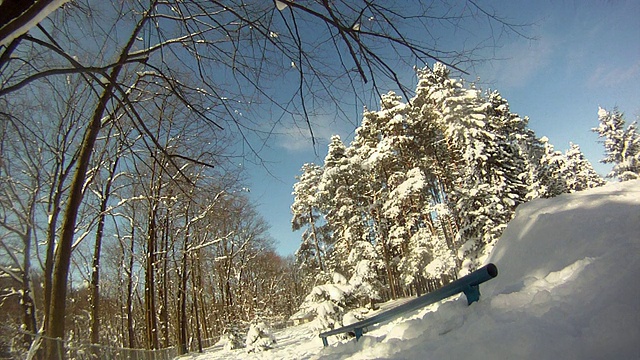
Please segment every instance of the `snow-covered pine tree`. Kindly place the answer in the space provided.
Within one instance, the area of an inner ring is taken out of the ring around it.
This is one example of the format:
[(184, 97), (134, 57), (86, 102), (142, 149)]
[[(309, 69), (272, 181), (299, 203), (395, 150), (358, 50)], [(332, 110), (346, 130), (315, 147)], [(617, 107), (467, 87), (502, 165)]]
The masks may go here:
[(331, 237), (327, 239), (327, 268), (333, 271), (349, 271), (348, 258), (354, 242), (364, 238), (367, 230), (362, 215), (361, 201), (364, 195), (364, 191), (360, 189), (362, 177), (358, 161), (353, 160), (353, 155), (347, 153), (347, 149), (339, 136), (333, 135), (328, 148), (328, 152), (324, 162), (324, 171), (319, 187), (319, 197), (328, 227), (331, 232)]
[(600, 107), (598, 113), (599, 123), (599, 127), (591, 129), (598, 134), (600, 138), (604, 138), (603, 142), (605, 149), (605, 158), (600, 161), (606, 163), (613, 164), (612, 171), (606, 176), (610, 178), (617, 178), (621, 181), (636, 179), (640, 178), (640, 135), (637, 129), (637, 122), (633, 122), (625, 129), (625, 123), (624, 114), (620, 112), (616, 107), (611, 113)]
[(305, 271), (310, 275), (318, 275), (325, 272), (324, 236), (323, 225), (319, 225), (322, 220), (322, 214), (320, 214), (320, 207), (318, 193), (318, 188), (319, 184), (322, 179), (323, 170), (320, 166), (313, 164), (304, 164), (301, 169), (301, 175), (297, 177), (298, 182), (294, 184), (293, 189), (294, 202), (291, 207), (292, 219), (292, 228), (294, 231), (305, 228), (305, 230), (302, 235), (302, 241), (296, 253), (296, 259), (302, 266)]
[(217, 345), (222, 345), (223, 348), (228, 351), (238, 349), (244, 347), (246, 343), (243, 343), (241, 334), (240, 333), (240, 329), (236, 326), (228, 326), (224, 331), (219, 340)]
[[(437, 63), (431, 68), (418, 69), (418, 83), (415, 96), (410, 100), (407, 135), (413, 139), (412, 154), (421, 170), (426, 184), (422, 195), (427, 197), (427, 205), (423, 205), (421, 226), (430, 230), (426, 233), (421, 227), (413, 234), (410, 243), (412, 260), (406, 260), (403, 269), (409, 263), (417, 264), (426, 261), (416, 256), (421, 252), (429, 255), (429, 264), (444, 264), (436, 270), (432, 267), (415, 273), (417, 282), (421, 282), (418, 276), (422, 274), (431, 284), (435, 281), (436, 287), (444, 274), (448, 273), (455, 277), (460, 261), (450, 261), (456, 258), (459, 223), (456, 216), (454, 187), (459, 174), (458, 154), (445, 137), (442, 108), (444, 101), (458, 90), (461, 84), (449, 78), (450, 71), (444, 65)], [(428, 241), (429, 252), (425, 252), (424, 241)], [(444, 272), (439, 274), (440, 269)]]
[(501, 138), (500, 146), (501, 152), (506, 158), (502, 165), (507, 169), (504, 173), (507, 197), (513, 200), (511, 211), (518, 205), (530, 199), (530, 192), (535, 180), (535, 169), (541, 154), (541, 146), (540, 141), (528, 126), (528, 117), (523, 118), (511, 112), (507, 100), (496, 90), (486, 93), (490, 105), (487, 109), (490, 129)]
[(457, 265), (455, 253), (448, 245), (445, 238), (426, 227), (418, 229), (411, 237), (408, 242), (408, 248), (405, 255), (400, 262), (399, 266), (401, 279), (406, 287), (413, 287), (418, 295), (430, 290), (434, 290), (432, 284), (440, 285), (448, 279), (455, 278), (457, 271)]
[(538, 196), (544, 198), (550, 198), (568, 192), (567, 183), (563, 176), (563, 171), (562, 169), (567, 167), (566, 163), (567, 161), (566, 156), (561, 152), (556, 150), (547, 137), (542, 137), (541, 140), (544, 149), (544, 153), (539, 162), (537, 172)]
[[(467, 165), (460, 179), (457, 194), (457, 210), (460, 217), (461, 234), (466, 240), (459, 253), (464, 259), (462, 270), (472, 270), (481, 265), (508, 223), (512, 218), (516, 207), (527, 200), (527, 193), (531, 183), (530, 168), (533, 163), (527, 152), (531, 142), (535, 137), (526, 126), (526, 120), (510, 112), (508, 103), (497, 91), (491, 92), (484, 96), (471, 87), (472, 94), (468, 96), (474, 106), (471, 110), (470, 119), (480, 120), (462, 123), (462, 132), (466, 128), (472, 129), (465, 134), (463, 157)], [(472, 130), (477, 124), (480, 128)]]
[[(412, 140), (406, 136), (406, 114), (407, 104), (403, 103), (401, 97), (390, 91), (381, 97), (380, 111), (365, 111), (361, 125), (356, 131), (356, 135), (350, 147), (362, 160), (367, 190), (368, 209), (366, 215), (370, 224), (370, 241), (374, 246), (384, 266), (386, 277), (386, 283), (390, 291), (390, 297), (395, 298), (399, 295), (398, 286), (398, 263), (403, 255), (403, 251), (409, 238), (409, 234), (403, 221), (397, 221), (397, 215), (393, 220), (388, 218), (388, 214), (385, 210), (385, 205), (392, 197), (393, 188), (399, 183), (393, 180), (403, 176), (410, 169), (411, 157), (407, 150)], [(408, 207), (401, 209), (396, 207), (397, 212), (406, 212)]]
[(513, 215), (516, 207), (523, 202), (539, 196), (551, 196), (568, 190), (560, 170), (570, 164), (566, 156), (554, 150), (546, 139), (538, 139), (527, 125), (528, 120), (510, 112), (508, 102), (497, 92), (483, 93), (472, 86), (467, 88), (462, 81), (452, 79), (446, 66), (436, 63), (431, 70), (427, 68), (418, 71), (419, 81), (415, 97), (405, 104), (398, 95), (391, 92), (381, 96), (380, 111), (364, 111), (362, 122), (353, 141), (347, 148), (339, 137), (332, 138), (318, 189), (322, 211), (333, 235), (327, 256), (327, 268), (340, 270), (353, 275), (366, 267), (368, 274), (376, 274), (384, 287), (390, 291), (382, 297), (395, 297), (408, 293), (409, 287), (427, 284), (431, 287), (450, 278), (478, 267)]
[(247, 352), (259, 352), (271, 349), (276, 343), (276, 339), (269, 328), (262, 320), (257, 320), (252, 322), (249, 329), (247, 334), (245, 343)]
[(603, 185), (605, 182), (595, 171), (590, 163), (581, 151), (578, 145), (574, 144), (570, 144), (570, 148), (563, 154), (562, 152), (555, 150), (554, 146), (549, 143), (548, 138), (544, 137), (540, 139), (544, 147), (544, 153), (539, 161), (536, 178), (538, 187), (537, 192), (539, 197), (547, 198), (556, 196), (565, 193), (569, 193)]
[(378, 252), (381, 256), (387, 276), (387, 282), (391, 288), (392, 297), (396, 297), (396, 279), (397, 265), (402, 248), (407, 239), (406, 232), (399, 236), (394, 226), (404, 227), (400, 222), (390, 220), (384, 209), (385, 204), (392, 196), (393, 188), (398, 185), (393, 180), (406, 172), (406, 148), (409, 140), (404, 134), (406, 126), (406, 118), (405, 114), (406, 106), (399, 95), (389, 92), (381, 97), (379, 111), (366, 112), (353, 144), (365, 160), (363, 164), (369, 176), (368, 183), (372, 195), (369, 215), (374, 227), (373, 241)]
[(449, 196), (454, 188), (453, 184), (457, 176), (457, 166), (454, 157), (454, 152), (445, 139), (443, 129), (443, 118), (442, 109), (444, 100), (453, 94), (461, 84), (449, 78), (450, 70), (441, 63), (435, 63), (432, 70), (427, 67), (417, 70), (418, 80), (415, 96), (411, 99), (408, 120), (408, 135), (413, 139), (416, 151), (415, 156), (419, 159), (425, 175), (429, 176), (431, 194), (434, 203), (444, 204), (453, 210), (455, 206), (450, 201)]
[(445, 265), (439, 268), (439, 273), (424, 271), (428, 264), (433, 261), (439, 256), (454, 255), (453, 248), (448, 247), (446, 237), (436, 228), (438, 224), (437, 215), (434, 209), (433, 200), (430, 196), (433, 192), (430, 187), (427, 177), (420, 168), (416, 167), (409, 170), (404, 174), (397, 174), (390, 182), (391, 192), (383, 207), (385, 217), (390, 224), (390, 241), (400, 246), (401, 254), (398, 264), (399, 276), (403, 286), (407, 288), (413, 287), (418, 293), (426, 291), (426, 279), (441, 279), (443, 274), (455, 275), (456, 262), (451, 263), (444, 259), (440, 262)]
[[(436, 64), (432, 73), (423, 77), (439, 83), (431, 84), (432, 90), (426, 92), (440, 117), (439, 122), (449, 154), (451, 173), (456, 175), (452, 182), (456, 189), (448, 195), (455, 201), (455, 209), (460, 227), (459, 238), (459, 257), (465, 260), (464, 267), (471, 271), (482, 262), (482, 258), (490, 250), (490, 246), (500, 235), (504, 227), (510, 219), (517, 204), (523, 201), (526, 188), (521, 178), (524, 168), (523, 156), (504, 134), (504, 129), (514, 117), (509, 116), (506, 101), (492, 103), (473, 87), (465, 88), (462, 82), (450, 79), (444, 65)], [(496, 96), (496, 100), (503, 100)]]
[(445, 101), (443, 112), (445, 116), (445, 137), (459, 153), (459, 176), (455, 184), (456, 211), (459, 217), (460, 231), (460, 247), (458, 255), (463, 261), (463, 272), (472, 270), (481, 263), (481, 256), (485, 253), (484, 248), (498, 238), (505, 223), (506, 210), (501, 196), (504, 179), (496, 170), (501, 170), (500, 162), (502, 161), (500, 145), (503, 141), (498, 135), (489, 131), (485, 113), (489, 103), (483, 102), (478, 89), (465, 89), (461, 87), (457, 93)]
[(342, 326), (342, 319), (344, 314), (348, 311), (358, 307), (359, 303), (358, 299), (354, 295), (354, 287), (350, 284), (344, 276), (338, 273), (334, 273), (332, 281), (326, 284), (315, 286), (307, 296), (301, 305), (297, 314), (299, 316), (308, 314), (314, 317), (312, 324), (317, 330), (332, 329)]
[(506, 99), (496, 90), (486, 92), (486, 97), (491, 105), (487, 109), (487, 113), (492, 132), (502, 137), (502, 146), (511, 159), (512, 164), (509, 173), (518, 177), (510, 179), (512, 190), (511, 198), (517, 203), (540, 197), (538, 179), (538, 166), (545, 152), (544, 143), (537, 137), (532, 129), (528, 128), (529, 117), (522, 117), (510, 111), (510, 107)]
[(565, 166), (562, 170), (562, 176), (566, 182), (566, 187), (569, 192), (574, 192), (604, 185), (606, 183), (602, 178), (594, 169), (592, 165), (582, 152), (577, 144), (570, 143), (570, 148), (565, 153), (566, 161)]
[(378, 269), (384, 267), (379, 260), (373, 245), (366, 241), (358, 241), (355, 245), (351, 252), (348, 260), (350, 264), (355, 264), (351, 278), (349, 280), (349, 284), (353, 286), (353, 294), (359, 301), (361, 306), (366, 306), (373, 309), (376, 302), (381, 300), (381, 291), (383, 287), (378, 277)]

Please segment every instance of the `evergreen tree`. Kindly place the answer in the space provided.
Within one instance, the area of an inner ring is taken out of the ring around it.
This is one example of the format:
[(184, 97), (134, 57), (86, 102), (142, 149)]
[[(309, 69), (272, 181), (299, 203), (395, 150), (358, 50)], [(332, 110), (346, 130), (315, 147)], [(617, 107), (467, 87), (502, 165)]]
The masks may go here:
[(601, 176), (597, 174), (592, 165), (586, 158), (577, 144), (570, 143), (570, 148), (565, 152), (566, 161), (565, 166), (562, 170), (562, 177), (565, 179), (567, 191), (572, 192), (581, 191), (587, 189), (604, 185), (605, 183)]
[(377, 253), (383, 265), (386, 276), (386, 282), (392, 298), (396, 298), (399, 294), (398, 287), (398, 264), (403, 254), (403, 250), (408, 240), (408, 234), (405, 230), (401, 236), (393, 236), (401, 233), (393, 227), (405, 227), (401, 222), (390, 220), (384, 206), (390, 198), (396, 184), (396, 179), (407, 171), (409, 163), (408, 149), (411, 139), (406, 136), (406, 113), (407, 105), (401, 101), (401, 97), (390, 91), (381, 97), (380, 111), (365, 111), (361, 125), (356, 131), (356, 135), (351, 145), (355, 152), (362, 159), (368, 196), (368, 209), (366, 216), (371, 226), (369, 241), (374, 245)]
[(489, 124), (495, 133), (503, 139), (501, 143), (503, 154), (508, 157), (504, 165), (509, 167), (508, 175), (510, 198), (514, 199), (515, 205), (536, 197), (535, 188), (536, 169), (539, 160), (543, 153), (542, 144), (533, 131), (528, 126), (528, 119), (511, 112), (507, 100), (497, 91), (490, 91), (487, 96), (489, 103), (488, 112)]
[(411, 99), (408, 120), (409, 126), (408, 131), (415, 143), (418, 151), (415, 155), (420, 161), (425, 173), (430, 176), (433, 202), (447, 204), (453, 211), (454, 205), (450, 204), (448, 197), (454, 189), (454, 182), (457, 177), (458, 167), (455, 151), (445, 137), (444, 131), (443, 113), (444, 101), (455, 93), (461, 84), (449, 78), (450, 71), (443, 64), (435, 63), (432, 70), (426, 67), (417, 71), (418, 83), (415, 97)]
[(567, 187), (567, 183), (563, 176), (563, 169), (567, 167), (566, 163), (567, 160), (563, 153), (555, 150), (554, 146), (550, 144), (548, 138), (544, 137), (540, 139), (543, 145), (544, 153), (540, 160), (538, 165), (537, 176), (538, 193), (540, 197), (545, 198), (554, 197), (561, 194), (569, 192)]
[(353, 290), (354, 296), (360, 300), (360, 306), (368, 306), (373, 309), (375, 306), (375, 302), (381, 300), (380, 292), (382, 285), (378, 279), (377, 268), (380, 266), (377, 263), (375, 254), (371, 251), (370, 259), (363, 259), (358, 261), (353, 271), (353, 274), (349, 280), (349, 284), (353, 285)]
[(624, 115), (616, 107), (611, 113), (602, 108), (599, 108), (598, 115), (600, 124), (599, 127), (591, 129), (598, 134), (600, 138), (604, 138), (603, 143), (605, 147), (605, 158), (600, 162), (613, 164), (613, 170), (606, 176), (610, 178), (617, 178), (621, 181), (636, 179), (640, 178), (640, 135), (637, 129), (637, 123), (634, 122), (625, 129), (625, 124)]
[(321, 180), (323, 172), (322, 168), (314, 164), (304, 164), (301, 170), (302, 174), (297, 177), (298, 181), (294, 186), (294, 201), (291, 207), (292, 216), (292, 229), (295, 231), (304, 227), (305, 231), (302, 235), (302, 242), (296, 254), (296, 258), (303, 268), (313, 274), (323, 273), (325, 270), (324, 237), (323, 226), (318, 225), (321, 218), (318, 191), (318, 187)]
[(354, 294), (354, 287), (348, 283), (345, 277), (338, 273), (334, 273), (333, 280), (327, 284), (315, 286), (307, 296), (301, 305), (298, 314), (312, 314), (314, 318), (312, 326), (318, 330), (329, 329), (333, 329), (342, 326), (342, 319), (345, 313), (359, 305), (359, 301)]
[(576, 145), (565, 154), (555, 150), (546, 138), (538, 139), (528, 125), (528, 119), (511, 112), (507, 101), (496, 91), (486, 93), (452, 78), (446, 66), (436, 63), (432, 68), (419, 70), (416, 94), (407, 104), (393, 92), (382, 95), (378, 111), (365, 110), (353, 141), (347, 147), (336, 135), (331, 139), (315, 200), (332, 234), (326, 253), (327, 268), (349, 274), (358, 297), (372, 298), (378, 294), (384, 299), (433, 288), (481, 265), (520, 204), (535, 197), (547, 197), (602, 184)]
[(565, 153), (555, 150), (554, 146), (549, 143), (547, 137), (541, 138), (544, 148), (544, 154), (540, 160), (537, 173), (538, 183), (539, 187), (538, 192), (541, 197), (547, 198), (556, 196), (565, 193), (569, 193), (603, 185), (605, 182), (595, 171), (590, 163), (581, 151), (578, 145), (574, 144), (570, 144), (570, 148)]
[[(411, 251), (418, 253), (426, 249), (420, 243), (429, 238), (429, 249), (439, 248), (443, 250), (432, 260), (437, 262), (438, 255), (443, 257), (442, 264), (450, 264), (451, 254), (457, 253), (458, 243), (459, 223), (456, 216), (456, 195), (454, 191), (459, 173), (459, 154), (454, 145), (446, 137), (444, 131), (445, 126), (443, 113), (444, 101), (457, 91), (461, 84), (449, 78), (450, 71), (443, 64), (436, 63), (432, 70), (427, 68), (418, 70), (418, 83), (415, 97), (411, 99), (408, 120), (408, 134), (413, 140), (413, 156), (421, 170), (424, 177), (425, 185), (422, 195), (426, 197), (426, 205), (422, 205), (422, 217), (421, 226), (429, 230), (428, 233), (420, 229), (412, 236)], [(421, 273), (428, 279), (440, 279), (440, 275), (430, 271)], [(451, 268), (453, 274), (457, 273), (460, 262), (456, 260)], [(419, 264), (413, 254), (414, 261), (407, 260), (406, 263)], [(446, 244), (446, 247), (434, 246), (430, 243)]]
[(433, 71), (422, 71), (421, 78), (418, 95), (428, 96), (428, 100), (421, 100), (422, 104), (433, 104), (444, 143), (448, 152), (445, 157), (449, 160), (447, 172), (453, 176), (448, 187), (453, 187), (448, 196), (451, 205), (455, 204), (454, 212), (457, 216), (460, 229), (457, 243), (460, 258), (465, 260), (464, 268), (471, 270), (479, 265), (512, 216), (516, 206), (526, 200), (527, 186), (527, 167), (530, 163), (524, 150), (525, 140), (531, 135), (525, 132), (526, 122), (510, 112), (506, 101), (497, 92), (486, 96), (472, 86), (467, 89), (463, 83), (449, 78), (449, 73), (443, 65), (436, 64)]
[(247, 334), (245, 344), (248, 352), (258, 352), (268, 350), (272, 348), (276, 343), (276, 339), (267, 325), (262, 321), (258, 320), (251, 323)]
[(326, 238), (328, 267), (333, 271), (352, 273), (360, 260), (365, 259), (371, 260), (376, 263), (371, 255), (353, 255), (360, 250), (372, 245), (368, 221), (369, 202), (367, 202), (369, 192), (362, 164), (362, 159), (352, 147), (347, 148), (338, 136), (333, 136), (329, 145), (328, 153), (325, 159), (324, 172), (319, 187), (318, 197), (328, 226), (324, 227), (331, 236)]
[(347, 149), (339, 136), (334, 135), (331, 139), (328, 149), (328, 153), (325, 158), (324, 171), (319, 187), (319, 196), (321, 200), (323, 212), (331, 232), (331, 237), (327, 240), (328, 244), (327, 255), (328, 262), (327, 267), (333, 271), (342, 271), (349, 270), (348, 258), (355, 242), (364, 238), (366, 229), (362, 216), (360, 200), (364, 195), (363, 190), (358, 188), (362, 177), (358, 162), (352, 161), (353, 157), (347, 154)]

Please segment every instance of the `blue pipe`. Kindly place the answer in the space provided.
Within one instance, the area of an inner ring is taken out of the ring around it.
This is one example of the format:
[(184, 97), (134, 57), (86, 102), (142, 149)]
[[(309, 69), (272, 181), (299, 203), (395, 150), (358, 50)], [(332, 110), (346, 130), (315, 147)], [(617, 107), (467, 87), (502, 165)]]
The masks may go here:
[(399, 316), (404, 313), (416, 310), (447, 298), (462, 292), (466, 296), (468, 304), (478, 301), (480, 296), (479, 285), (497, 276), (498, 272), (497, 267), (491, 263), (483, 267), (430, 293), (418, 297), (406, 303), (378, 314), (370, 318), (336, 329), (325, 332), (318, 335), (322, 338), (324, 346), (328, 346), (327, 337), (329, 336), (347, 332), (352, 332), (356, 334), (356, 341), (360, 338), (367, 327), (372, 325), (390, 320)]

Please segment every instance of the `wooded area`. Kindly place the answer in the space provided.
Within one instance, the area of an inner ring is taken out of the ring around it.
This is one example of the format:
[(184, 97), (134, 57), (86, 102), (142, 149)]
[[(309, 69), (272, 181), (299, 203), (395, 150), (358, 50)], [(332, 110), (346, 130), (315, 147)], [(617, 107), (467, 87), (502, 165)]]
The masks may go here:
[[(315, 288), (302, 305), (302, 313), (326, 314), (322, 323), (339, 325), (345, 313), (363, 305), (432, 291), (480, 267), (513, 216), (518, 205), (537, 198), (546, 198), (599, 186), (605, 183), (575, 144), (563, 154), (555, 149), (546, 138), (538, 138), (528, 126), (528, 119), (511, 112), (507, 101), (496, 91), (484, 92), (451, 77), (449, 68), (437, 62), (433, 67), (420, 70), (414, 97), (406, 101), (392, 91), (383, 95), (378, 110), (366, 110), (353, 140), (347, 145), (337, 136), (333, 137), (322, 165), (305, 164), (294, 188), (293, 229), (304, 229), (303, 240), (296, 256), (306, 275), (307, 286)], [(345, 275), (342, 280), (336, 281), (333, 272)], [(331, 311), (321, 310), (327, 307), (326, 302), (332, 303)]]
[[(515, 152), (528, 147), (556, 153), (526, 131), (526, 121), (511, 113), (498, 95), (484, 95), (449, 78), (449, 71), (462, 72), (476, 60), (473, 44), (461, 51), (442, 43), (429, 30), (460, 31), (459, 23), (472, 20), (492, 38), (497, 32), (526, 37), (522, 26), (509, 23), (475, 2), (448, 3), (345, 1), (102, 1), (30, 1), (39, 11), (15, 12), (26, 31), (8, 34), (12, 23), (0, 23), (0, 312), (0, 355), (52, 358), (57, 349), (52, 343), (33, 341), (35, 335), (72, 342), (150, 349), (178, 346), (181, 353), (201, 349), (204, 340), (245, 330), (256, 317), (280, 324), (296, 311), (314, 285), (326, 280), (332, 270), (351, 275), (360, 267), (360, 284), (372, 284), (384, 299), (429, 289), (466, 266), (462, 258), (471, 257), (470, 269), (520, 201), (531, 198), (528, 178), (511, 182), (519, 189), (488, 187), (479, 196), (468, 197), (470, 190), (497, 176), (473, 158), (471, 135), (499, 138), (491, 155), (520, 154), (518, 162), (540, 158)], [(315, 115), (330, 113), (339, 121), (357, 122), (347, 109), (371, 107), (381, 98), (380, 111), (366, 111), (354, 144), (347, 146), (335, 137), (323, 166), (306, 165), (295, 191), (315, 191), (321, 178), (325, 197), (295, 198), (293, 228), (309, 227), (297, 259), (280, 257), (275, 251), (267, 225), (247, 196), (242, 161), (261, 162), (260, 153), (278, 127), (293, 125), (313, 136)], [(480, 112), (501, 124), (485, 132), (479, 124), (466, 124), (476, 132), (444, 127), (421, 110), (418, 100), (432, 101), (429, 110), (444, 114), (454, 100), (467, 109), (484, 106)], [(462, 216), (492, 191), (519, 196), (503, 208), (498, 218)], [(456, 254), (435, 276), (408, 277), (414, 267), (430, 264), (433, 247), (454, 253), (470, 242), (463, 257)], [(405, 71), (438, 63), (433, 70), (421, 70), (417, 91), (401, 81)], [(393, 192), (408, 180), (422, 178), (428, 186), (418, 192)], [(383, 142), (386, 150), (360, 168), (348, 165), (371, 156)], [(438, 89), (451, 92), (447, 104), (426, 93)], [(410, 106), (386, 90), (393, 89), (405, 99), (416, 98)], [(421, 244), (404, 241), (419, 233), (425, 235)], [(407, 139), (416, 141), (416, 149), (404, 148)], [(415, 28), (424, 29), (424, 36), (415, 36)], [(363, 249), (351, 258), (351, 248)], [(462, 163), (473, 164), (463, 173)], [(314, 222), (322, 213), (325, 223)], [(510, 164), (495, 169), (512, 170)], [(463, 180), (467, 188), (455, 188)]]

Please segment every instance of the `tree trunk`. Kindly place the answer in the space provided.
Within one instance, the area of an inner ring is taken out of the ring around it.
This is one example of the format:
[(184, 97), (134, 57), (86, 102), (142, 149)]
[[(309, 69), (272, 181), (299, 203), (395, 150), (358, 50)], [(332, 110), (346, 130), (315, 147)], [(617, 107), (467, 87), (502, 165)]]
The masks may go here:
[[(23, 323), (25, 327), (24, 343), (28, 348), (33, 340), (33, 334), (37, 333), (36, 310), (32, 294), (30, 274), (31, 270), (31, 240), (32, 228), (31, 224), (27, 223), (26, 231), (23, 238), (24, 248), (22, 282), (22, 288), (23, 292), (21, 302), (23, 313)], [(33, 217), (35, 206), (35, 198), (30, 207), (29, 222)]]
[(321, 252), (318, 239), (317, 232), (315, 225), (315, 222), (313, 218), (313, 213), (312, 208), (310, 205), (308, 209), (308, 214), (313, 237), (314, 241), (314, 248), (315, 246), (317, 260), (320, 267), (321, 272), (325, 273), (325, 268), (322, 259)]
[(157, 204), (158, 200), (154, 199), (149, 212), (146, 261), (145, 268), (145, 314), (146, 328), (147, 348), (152, 350), (159, 349), (156, 313), (155, 291), (155, 273), (157, 232), (156, 228)]
[(180, 321), (179, 340), (179, 348), (180, 354), (185, 354), (188, 352), (187, 345), (187, 325), (186, 302), (187, 275), (187, 261), (188, 255), (186, 251), (186, 238), (185, 240), (185, 245), (183, 249), (183, 253), (181, 265), (180, 280), (180, 289), (178, 294), (179, 298), (179, 317)]
[[(99, 132), (101, 128), (101, 120), (114, 86), (111, 82), (105, 89), (100, 99), (88, 128), (84, 136), (75, 175), (71, 185), (71, 189), (64, 217), (61, 237), (55, 252), (55, 259), (53, 266), (51, 293), (49, 314), (47, 322), (47, 336), (56, 339), (63, 339), (65, 331), (67, 284), (73, 242), (78, 212), (84, 196), (83, 191), (93, 149)], [(52, 349), (47, 348), (47, 358), (53, 358)]]
[(44, 280), (44, 332), (47, 333), (47, 323), (51, 305), (51, 297), (53, 278), (53, 270), (56, 233), (56, 229), (61, 209), (60, 205), (63, 191), (63, 184), (67, 174), (60, 172), (57, 181), (57, 187), (53, 195), (53, 199), (50, 203), (48, 228), (47, 233), (47, 243), (45, 259)]
[(178, 307), (179, 330), (178, 334), (179, 339), (178, 340), (180, 354), (185, 354), (188, 352), (187, 339), (187, 308), (186, 304), (188, 276), (187, 272), (188, 268), (188, 244), (190, 235), (189, 222), (189, 206), (188, 204), (185, 213), (185, 221), (187, 224), (183, 241), (181, 265), (179, 275)]
[(200, 326), (200, 316), (198, 308), (198, 293), (200, 289), (199, 285), (197, 284), (195, 267), (193, 263), (200, 260), (197, 258), (192, 257), (192, 270), (191, 279), (193, 291), (192, 301), (193, 305), (193, 315), (195, 318), (195, 324), (196, 336), (198, 344), (198, 352), (202, 353), (203, 348), (202, 343), (202, 336)]
[(203, 289), (204, 283), (203, 284), (202, 266), (202, 262), (199, 255), (199, 250), (198, 252), (197, 264), (196, 262), (197, 267), (194, 271), (197, 269), (197, 280), (198, 294), (198, 298), (200, 302), (200, 306), (201, 314), (200, 314), (202, 321), (202, 327), (204, 334), (204, 338), (206, 339), (210, 338), (209, 327), (207, 319), (207, 311), (208, 307), (205, 301), (203, 293)]
[(398, 289), (396, 288), (395, 275), (393, 269), (391, 265), (391, 256), (389, 248), (387, 241), (387, 232), (384, 226), (381, 222), (380, 216), (376, 213), (375, 217), (375, 221), (377, 225), (377, 240), (382, 243), (383, 256), (383, 260), (390, 290), (392, 299), (397, 299), (398, 295)]
[(91, 295), (90, 300), (90, 342), (93, 344), (99, 344), (99, 339), (100, 321), (99, 317), (100, 311), (100, 293), (99, 289), (100, 261), (101, 248), (105, 222), (107, 205), (110, 195), (113, 178), (117, 169), (118, 161), (117, 155), (113, 163), (110, 174), (104, 189), (100, 206), (100, 210), (95, 239), (90, 286)]
[(165, 218), (161, 245), (163, 257), (162, 264), (162, 284), (160, 288), (159, 299), (160, 297), (161, 305), (159, 312), (160, 324), (163, 337), (163, 347), (170, 347), (169, 328), (168, 303), (168, 256), (169, 244), (168, 246), (169, 238), (169, 218), (168, 214)]
[[(122, 51), (119, 57), (119, 62), (112, 70), (109, 77), (110, 81), (106, 85), (99, 99), (82, 141), (74, 177), (72, 181), (64, 217), (61, 237), (55, 252), (55, 260), (53, 264), (50, 305), (46, 327), (46, 335), (50, 338), (63, 339), (65, 331), (66, 303), (68, 276), (77, 217), (84, 195), (83, 191), (92, 153), (95, 146), (97, 137), (102, 125), (102, 119), (113, 94), (117, 80), (129, 51), (135, 42), (138, 32), (142, 29), (148, 18), (145, 16), (140, 20)], [(54, 348), (47, 347), (46, 351), (47, 359), (54, 358)]]
[(128, 344), (128, 348), (135, 348), (136, 346), (134, 329), (133, 308), (133, 274), (134, 256), (135, 234), (135, 227), (133, 221), (131, 223), (131, 231), (130, 254), (129, 262), (127, 270), (127, 295), (126, 304), (127, 322)]

